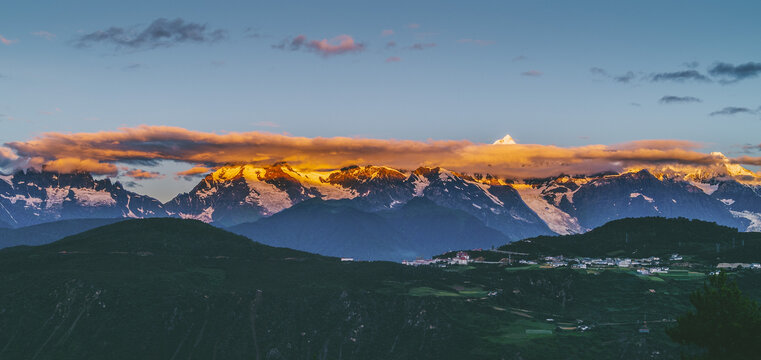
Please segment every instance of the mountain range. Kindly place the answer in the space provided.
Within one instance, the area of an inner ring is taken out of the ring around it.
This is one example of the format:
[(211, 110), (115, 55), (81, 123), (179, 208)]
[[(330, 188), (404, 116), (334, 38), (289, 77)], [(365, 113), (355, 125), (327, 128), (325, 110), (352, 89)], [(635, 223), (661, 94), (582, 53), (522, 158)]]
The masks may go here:
[(334, 256), (348, 256), (369, 259), (396, 259), (431, 255), (454, 249), (485, 247), (535, 236), (582, 233), (615, 219), (652, 216), (706, 220), (745, 231), (761, 231), (761, 186), (742, 182), (736, 175), (746, 172), (729, 165), (722, 171), (679, 174), (646, 170), (578, 176), (563, 176), (541, 179), (509, 180), (481, 174), (463, 174), (436, 167), (422, 167), (410, 171), (381, 166), (352, 166), (332, 171), (308, 172), (297, 170), (284, 162), (270, 166), (234, 165), (222, 167), (204, 177), (194, 188), (163, 204), (156, 199), (127, 190), (118, 182), (94, 179), (89, 173), (62, 174), (44, 171), (28, 170), (0, 176), (0, 227), (14, 228), (67, 219), (176, 217), (199, 220), (243, 234), (263, 243), (294, 248)]

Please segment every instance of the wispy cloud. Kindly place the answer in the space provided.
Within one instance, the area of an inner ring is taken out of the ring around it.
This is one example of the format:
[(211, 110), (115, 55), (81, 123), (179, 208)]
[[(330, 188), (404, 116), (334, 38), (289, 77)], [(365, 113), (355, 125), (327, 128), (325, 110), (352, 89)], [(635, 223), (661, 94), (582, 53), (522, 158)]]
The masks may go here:
[(388, 41), (386, 44), (386, 48), (391, 48), (396, 47), (397, 43), (394, 41)]
[(415, 50), (424, 50), (430, 48), (436, 47), (438, 45), (435, 43), (414, 43), (414, 44), (408, 47), (408, 49)]
[(18, 42), (18, 40), (12, 40), (7, 38), (0, 34), (0, 43), (2, 43), (4, 45), (8, 46)]
[(750, 114), (755, 114), (759, 111), (744, 107), (736, 107), (730, 106), (728, 107), (724, 107), (723, 109), (712, 112), (708, 115), (712, 116), (725, 115)]
[(140, 49), (149, 49), (161, 47), (169, 47), (184, 43), (214, 43), (227, 37), (227, 31), (220, 29), (209, 30), (206, 24), (187, 22), (181, 18), (171, 20), (160, 18), (155, 20), (145, 28), (130, 28), (114, 27), (85, 34), (76, 39), (74, 43), (77, 47), (84, 48), (99, 44), (113, 45), (118, 49), (126, 48), (135, 50)]
[(343, 34), (330, 39), (314, 40), (308, 40), (304, 34), (291, 39), (286, 39), (277, 44), (271, 46), (277, 49), (294, 51), (303, 50), (311, 51), (326, 57), (343, 54), (360, 52), (365, 50), (365, 44), (356, 42), (351, 36)]
[(57, 36), (56, 34), (51, 33), (47, 31), (39, 31), (35, 32), (30, 33), (35, 36), (43, 38), (50, 41), (50, 40), (54, 40)]
[(413, 29), (417, 29), (421, 27), (421, 25), (417, 23), (411, 23), (407, 25), (408, 28)]
[(543, 73), (539, 71), (535, 70), (530, 70), (528, 71), (522, 72), (521, 75), (529, 77), (539, 77), (543, 75)]
[(514, 62), (522, 61), (527, 60), (527, 57), (523, 55), (520, 55), (515, 57), (511, 60)]
[(655, 82), (670, 81), (678, 82), (682, 82), (690, 80), (695, 81), (708, 82), (712, 81), (708, 77), (702, 74), (696, 70), (681, 70), (683, 71), (668, 72), (656, 73), (651, 75), (650, 79)]
[(141, 69), (145, 67), (145, 65), (140, 63), (133, 63), (123, 67), (122, 69), (128, 71), (133, 71)]
[(589, 69), (591, 73), (596, 75), (605, 77), (621, 83), (629, 83), (636, 78), (636, 74), (634, 72), (630, 71), (620, 75), (615, 75), (608, 73), (605, 69), (598, 67), (593, 67)]
[(261, 121), (253, 123), (254, 126), (264, 127), (268, 127), (273, 128), (279, 127), (279, 124), (276, 123), (271, 121)]
[(610, 170), (618, 170), (637, 165), (652, 166), (675, 163), (702, 166), (722, 164), (726, 158), (697, 151), (701, 145), (693, 142), (676, 140), (643, 140), (614, 145), (592, 145), (573, 147), (533, 144), (498, 145), (448, 140), (413, 141), (339, 137), (323, 138), (310, 138), (260, 132), (228, 133), (220, 134), (160, 126), (141, 126), (141, 127), (91, 133), (46, 133), (30, 141), (6, 143), (2, 156), (4, 163), (38, 167), (65, 172), (84, 170), (104, 174), (117, 173), (116, 163), (144, 163), (149, 165), (162, 160), (181, 161), (200, 169), (191, 169), (176, 175), (191, 176), (221, 165), (248, 163), (265, 165), (285, 161), (301, 169), (333, 169), (355, 164), (379, 164), (408, 169), (420, 166), (442, 166), (455, 171), (489, 173), (500, 176), (529, 177), (556, 175), (562, 173), (589, 173)]
[(761, 63), (750, 62), (743, 64), (735, 65), (719, 62), (709, 69), (708, 71), (712, 76), (719, 77), (722, 83), (732, 83), (758, 76), (761, 72)]
[(677, 96), (667, 95), (662, 97), (659, 101), (659, 103), (664, 104), (687, 103), (697, 103), (702, 102), (702, 100), (698, 98), (690, 96)]
[(396, 56), (393, 56), (386, 58), (385, 63), (401, 62), (401, 58)]
[(381, 31), (381, 36), (390, 36), (394, 34), (394, 30), (390, 29), (385, 29)]

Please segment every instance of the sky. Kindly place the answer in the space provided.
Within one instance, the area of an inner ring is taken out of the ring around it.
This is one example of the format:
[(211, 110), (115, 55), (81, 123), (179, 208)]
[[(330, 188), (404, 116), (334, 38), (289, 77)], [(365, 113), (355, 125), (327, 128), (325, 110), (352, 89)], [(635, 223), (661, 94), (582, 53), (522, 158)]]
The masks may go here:
[[(19, 166), (38, 165), (62, 170), (80, 167), (130, 183), (132, 190), (166, 200), (193, 187), (199, 178), (176, 175), (192, 168), (208, 170), (220, 164), (213, 160), (233, 137), (210, 140), (202, 150), (195, 149), (212, 135), (239, 134), (252, 143), (236, 143), (232, 161), (273, 161), (286, 159), (330, 167), (353, 161), (372, 161), (412, 166), (416, 163), (448, 164), (475, 172), (474, 157), (485, 156), (484, 166), (502, 162), (507, 173), (518, 168), (514, 155), (563, 150), (553, 161), (563, 163), (591, 149), (680, 151), (684, 154), (664, 154), (656, 160), (705, 161), (700, 156), (717, 150), (757, 171), (761, 128), (761, 29), (759, 1), (573, 1), (372, 1), (72, 1), (8, 1), (0, 13), (0, 145), (0, 165), (7, 171)], [(132, 157), (121, 147), (122, 153), (78, 155), (93, 146), (109, 147), (85, 134), (110, 138), (131, 132), (128, 142), (145, 151), (145, 141), (166, 144), (168, 132), (180, 137), (170, 138), (172, 148)], [(519, 151), (500, 150), (499, 154), (478, 147), (501, 138), (508, 133), (520, 144), (537, 144)], [(320, 160), (327, 154), (316, 139), (328, 139), (333, 151), (357, 150), (342, 159)], [(82, 145), (61, 156), (56, 149), (69, 140)], [(639, 142), (654, 139), (672, 140), (668, 146)], [(589, 161), (622, 161), (605, 155)], [(270, 152), (256, 143), (276, 147), (281, 153)], [(400, 153), (393, 148), (416, 151)]]

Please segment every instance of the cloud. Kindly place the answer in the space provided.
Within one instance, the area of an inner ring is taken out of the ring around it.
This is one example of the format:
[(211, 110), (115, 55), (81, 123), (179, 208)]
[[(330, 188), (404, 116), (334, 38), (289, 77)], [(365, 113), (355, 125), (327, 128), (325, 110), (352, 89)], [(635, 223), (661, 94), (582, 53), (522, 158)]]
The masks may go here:
[(204, 166), (198, 165), (200, 166), (195, 166), (187, 170), (179, 172), (175, 174), (178, 178), (183, 178), (186, 180), (192, 180), (195, 178), (203, 176), (213, 171), (215, 169)]
[(624, 74), (620, 75), (613, 75), (607, 72), (605, 69), (597, 67), (593, 67), (589, 69), (591, 73), (597, 75), (605, 77), (612, 79), (617, 82), (624, 83), (629, 83), (636, 78), (636, 74), (630, 70)]
[(695, 61), (689, 61), (691, 62), (687, 62), (683, 63), (684, 66), (691, 69), (695, 69), (696, 68), (700, 65), (699, 62)]
[[(228, 164), (247, 164), (270, 165), (277, 162), (284, 161), (301, 170), (335, 169), (351, 165), (381, 164), (403, 169), (413, 169), (419, 166), (440, 166), (456, 171), (471, 173), (488, 173), (499, 176), (523, 178), (551, 176), (562, 173), (573, 174), (619, 171), (626, 168), (675, 164), (695, 166), (710, 166), (724, 163), (726, 158), (697, 151), (701, 145), (693, 142), (676, 140), (645, 140), (613, 145), (592, 145), (573, 147), (533, 144), (519, 144), (503, 146), (466, 141), (442, 140), (417, 141), (338, 137), (324, 138), (308, 138), (261, 132), (232, 132), (223, 134), (194, 131), (176, 127), (155, 126), (140, 127), (90, 133), (47, 133), (28, 141), (6, 143), (18, 160), (47, 169), (62, 171), (84, 170), (104, 174), (114, 174), (118, 171), (114, 163), (139, 163), (152, 164), (164, 160), (179, 161), (198, 167), (212, 168)], [(190, 169), (177, 176), (190, 176), (203, 171)]]
[(11, 45), (18, 42), (18, 40), (13, 40), (5, 38), (4, 36), (0, 34), (0, 43), (1, 43), (7, 46)]
[(486, 46), (495, 44), (496, 42), (491, 40), (473, 39), (468, 38), (464, 39), (460, 39), (456, 41), (459, 43), (468, 43), (477, 45), (482, 46)]
[(317, 53), (325, 57), (355, 52), (360, 52), (365, 50), (365, 44), (356, 42), (351, 36), (343, 34), (330, 39), (314, 40), (308, 40), (305, 35), (299, 35), (292, 39), (286, 39), (277, 44), (272, 45), (273, 48), (292, 51), (305, 50)]
[(758, 111), (743, 107), (735, 107), (729, 106), (731, 107), (724, 107), (723, 109), (712, 112), (708, 115), (712, 116), (725, 115), (748, 114), (754, 114)]
[(684, 71), (668, 72), (657, 73), (651, 75), (650, 79), (654, 82), (668, 81), (683, 82), (689, 80), (708, 82), (712, 81), (708, 77), (695, 70), (682, 70)]
[(421, 27), (421, 25), (416, 23), (411, 23), (407, 25), (408, 28), (413, 29), (417, 29)]
[(522, 61), (527, 60), (527, 57), (523, 55), (520, 55), (515, 57), (511, 60), (514, 62)]
[[(113, 164), (99, 161), (95, 159), (76, 157), (64, 157), (51, 159), (42, 163), (42, 169), (49, 171), (53, 171), (63, 173), (69, 173), (81, 171), (84, 172), (88, 172), (99, 175), (105, 175), (116, 176), (118, 172), (117, 167)], [(38, 162), (39, 159), (31, 159), (30, 164), (34, 164)]]
[(0, 168), (5, 168), (13, 166), (18, 161), (19, 157), (15, 154), (13, 150), (7, 147), (0, 146)]
[(140, 63), (133, 63), (121, 68), (124, 70), (129, 71), (133, 71), (138, 70), (145, 67), (146, 66)]
[(226, 38), (227, 32), (221, 29), (209, 30), (206, 24), (187, 22), (181, 18), (170, 20), (163, 18), (159, 18), (143, 29), (114, 27), (85, 34), (76, 39), (74, 43), (77, 47), (84, 48), (99, 44), (113, 45), (118, 49), (124, 48), (135, 49), (151, 49), (161, 47), (169, 47), (183, 43), (213, 43)]
[(385, 29), (381, 31), (381, 36), (390, 36), (394, 34), (394, 30), (390, 29)]
[(543, 75), (543, 73), (539, 71), (535, 70), (530, 70), (528, 71), (522, 72), (521, 75), (531, 77), (539, 77)]
[(709, 74), (716, 77), (722, 78), (721, 83), (732, 83), (749, 78), (755, 77), (761, 74), (761, 63), (750, 62), (743, 64), (735, 65), (719, 62), (708, 70)]
[(436, 43), (416, 43), (408, 47), (409, 49), (416, 50), (422, 50), (434, 47), (438, 46), (437, 45)]
[(136, 180), (155, 179), (163, 178), (165, 176), (158, 172), (154, 172), (137, 169), (132, 169), (123, 174), (124, 176), (132, 178)]
[(667, 95), (662, 97), (659, 101), (659, 103), (663, 104), (686, 103), (693, 103), (698, 102), (696, 103), (702, 102), (702, 100), (698, 98), (690, 96), (681, 96), (683, 97), (677, 96)]
[(388, 57), (385, 61), (385, 63), (401, 62), (401, 58), (396, 56), (390, 56), (392, 57)]
[(275, 123), (271, 121), (261, 121), (253, 123), (254, 126), (267, 127), (274, 128), (279, 127), (279, 124)]
[(386, 48), (391, 48), (396, 47), (397, 43), (394, 41), (390, 41), (386, 43)]
[(50, 40), (54, 40), (57, 36), (58, 35), (45, 31), (39, 31), (31, 33), (32, 35), (40, 37), (50, 41)]

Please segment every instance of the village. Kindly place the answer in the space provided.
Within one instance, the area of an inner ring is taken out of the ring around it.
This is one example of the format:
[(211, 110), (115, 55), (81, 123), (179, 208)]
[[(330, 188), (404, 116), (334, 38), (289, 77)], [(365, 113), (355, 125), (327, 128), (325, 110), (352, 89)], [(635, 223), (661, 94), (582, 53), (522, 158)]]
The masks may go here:
[[(514, 257), (525, 257), (530, 254), (495, 250), (485, 250), (491, 252), (497, 252), (507, 256), (502, 258), (498, 261), (486, 261), (483, 256), (472, 257), (468, 251), (459, 251), (453, 256), (445, 258), (421, 259), (411, 261), (403, 260), (402, 264), (411, 266), (432, 265), (444, 267), (451, 265), (490, 264), (545, 269), (563, 268), (580, 269), (624, 269), (635, 270), (638, 275), (651, 276), (659, 274), (667, 274), (671, 271), (671, 267), (690, 268), (695, 265), (684, 261), (683, 255), (671, 254), (667, 260), (663, 260), (659, 257), (635, 258), (605, 258), (550, 256), (541, 257), (535, 260), (523, 259), (514, 260)], [(719, 263), (708, 275), (712, 275), (721, 271), (745, 270), (749, 269), (756, 270), (761, 270), (761, 263)], [(471, 251), (482, 253), (484, 249), (474, 249)]]

